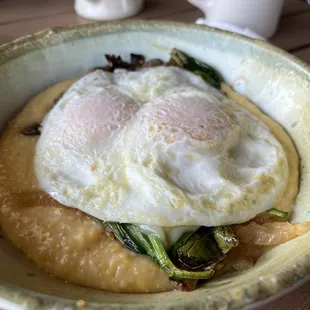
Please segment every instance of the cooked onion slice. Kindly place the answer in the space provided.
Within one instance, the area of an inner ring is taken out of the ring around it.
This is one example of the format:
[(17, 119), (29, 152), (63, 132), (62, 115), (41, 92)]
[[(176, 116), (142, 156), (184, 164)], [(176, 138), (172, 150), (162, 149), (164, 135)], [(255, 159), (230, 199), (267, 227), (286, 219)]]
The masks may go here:
[(249, 244), (262, 245), (266, 246), (273, 245), (278, 245), (284, 243), (293, 239), (306, 233), (310, 230), (310, 222), (299, 223), (297, 224), (292, 224), (288, 222), (279, 222), (267, 223), (259, 224), (255, 222), (252, 222), (244, 226), (240, 225), (234, 226), (234, 232), (241, 242)]

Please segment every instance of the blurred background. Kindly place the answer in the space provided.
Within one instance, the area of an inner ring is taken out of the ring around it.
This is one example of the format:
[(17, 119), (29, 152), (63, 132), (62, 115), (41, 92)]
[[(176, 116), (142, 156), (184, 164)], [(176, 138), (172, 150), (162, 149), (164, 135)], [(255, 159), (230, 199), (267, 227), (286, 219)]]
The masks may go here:
[[(64, 26), (88, 23), (93, 21), (84, 19), (76, 14), (73, 0), (0, 0), (0, 44), (5, 43), (24, 35), (29, 34), (47, 28), (58, 26)], [(270, 40), (270, 42), (284, 49), (305, 61), (310, 63), (310, 6), (305, 1), (297, 0), (285, 0), (284, 3), (277, 32)], [(203, 12), (185, 0), (145, 0), (143, 9), (137, 15), (128, 18), (135, 19), (142, 19), (169, 20), (190, 23), (194, 23), (199, 18), (204, 17)], [(257, 3), (262, 3), (261, 0), (240, 0), (243, 1), (250, 1)], [(115, 4), (117, 0), (103, 0), (106, 1), (111, 1)], [(266, 1), (273, 2), (279, 0), (268, 0)], [(85, 2), (94, 0), (82, 0)], [(204, 0), (197, 1), (203, 2)]]

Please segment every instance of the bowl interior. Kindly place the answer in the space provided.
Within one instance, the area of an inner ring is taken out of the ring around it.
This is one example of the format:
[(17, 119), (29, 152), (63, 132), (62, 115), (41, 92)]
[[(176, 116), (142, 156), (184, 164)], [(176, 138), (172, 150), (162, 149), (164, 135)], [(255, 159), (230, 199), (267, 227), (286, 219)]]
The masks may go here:
[[(85, 74), (88, 69), (105, 64), (104, 53), (118, 54), (127, 60), (130, 53), (139, 53), (151, 58), (161, 58), (167, 60), (171, 49), (177, 47), (214, 66), (236, 91), (249, 98), (260, 108), (283, 126), (294, 140), (301, 159), (301, 183), (293, 221), (297, 222), (310, 220), (310, 207), (309, 203), (310, 189), (309, 175), (310, 167), (309, 139), (310, 109), (309, 95), (310, 85), (310, 70), (305, 65), (283, 52), (265, 43), (205, 27), (159, 22), (141, 22), (106, 23), (93, 24), (64, 29), (47, 30), (31, 37), (21, 39), (12, 44), (0, 47), (0, 128), (4, 127), (6, 122), (25, 104), (30, 97), (51, 84)], [(228, 307), (234, 309), (257, 300), (262, 299), (303, 278), (310, 272), (310, 233), (295, 240), (274, 249), (261, 258), (254, 268), (248, 271), (219, 278), (212, 281), (196, 291), (184, 294), (173, 292), (140, 295), (108, 293), (70, 284), (49, 275), (38, 268), (6, 240), (0, 238), (0, 299), (31, 308), (67, 307), (74, 308), (75, 300), (84, 299), (90, 308), (98, 308), (104, 304), (106, 308), (119, 308), (121, 303), (123, 308), (184, 308), (189, 306), (193, 309), (213, 307), (217, 309)]]

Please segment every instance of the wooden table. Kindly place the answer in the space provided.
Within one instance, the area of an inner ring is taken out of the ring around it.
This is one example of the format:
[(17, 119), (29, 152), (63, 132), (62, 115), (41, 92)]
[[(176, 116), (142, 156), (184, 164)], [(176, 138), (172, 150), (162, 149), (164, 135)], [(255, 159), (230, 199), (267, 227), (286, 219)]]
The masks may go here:
[[(77, 16), (73, 9), (73, 0), (0, 0), (0, 44), (10, 41), (23, 35), (32, 33), (50, 27), (89, 23), (90, 22)], [(286, 50), (307, 62), (310, 63), (310, 6), (298, 0), (286, 0), (282, 16), (277, 34), (271, 40), (272, 43)], [(156, 19), (180, 21), (189, 23), (193, 23), (198, 17), (202, 17), (202, 13), (197, 9), (184, 0), (146, 0), (146, 6), (144, 11), (140, 14), (134, 17), (140, 19)]]
[[(73, 9), (73, 0), (0, 0), (0, 44), (8, 42), (18, 37), (38, 31), (42, 29), (57, 26), (65, 26), (90, 22), (77, 16)], [(284, 49), (305, 61), (310, 63), (310, 6), (298, 0), (287, 0), (285, 4), (282, 17), (280, 21), (278, 32), (270, 41), (274, 44)], [(155, 19), (181, 21), (188, 23), (193, 23), (198, 17), (202, 17), (202, 13), (184, 0), (146, 0), (146, 5), (144, 11), (133, 18), (140, 19)], [(277, 300), (270, 303), (264, 306), (256, 307), (255, 310), (303, 310), (310, 309), (310, 282), (308, 282)]]

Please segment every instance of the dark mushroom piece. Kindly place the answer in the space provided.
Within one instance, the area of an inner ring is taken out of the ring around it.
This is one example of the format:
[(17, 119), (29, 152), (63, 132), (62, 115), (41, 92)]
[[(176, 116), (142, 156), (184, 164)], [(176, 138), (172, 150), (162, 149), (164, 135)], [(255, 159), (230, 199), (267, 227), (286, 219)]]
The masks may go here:
[(145, 67), (155, 67), (164, 65), (164, 61), (160, 60), (162, 59), (158, 59), (154, 58), (156, 59), (150, 59), (145, 65)]
[(22, 129), (21, 133), (26, 136), (35, 136), (40, 135), (41, 132), (40, 131), (41, 125), (39, 123), (35, 123), (33, 124), (28, 126)]
[(111, 72), (112, 72), (116, 69), (121, 68), (129, 70), (135, 70), (136, 68), (136, 66), (130, 63), (126, 62), (122, 60), (121, 56), (120, 56), (105, 54), (105, 56), (108, 62), (108, 69), (109, 67)]
[(144, 65), (145, 61), (145, 57), (143, 55), (131, 53), (130, 55), (131, 59), (131, 64), (134, 66), (138, 67), (142, 67)]

